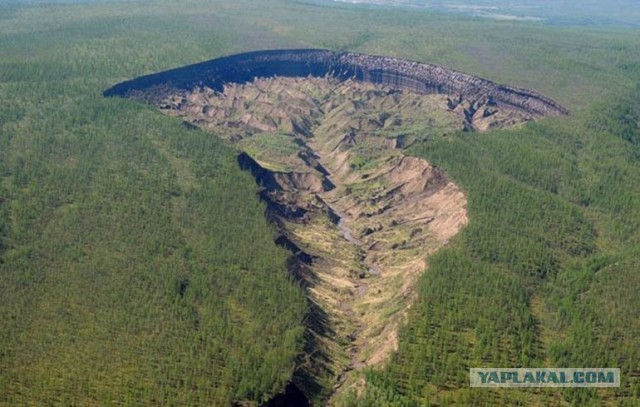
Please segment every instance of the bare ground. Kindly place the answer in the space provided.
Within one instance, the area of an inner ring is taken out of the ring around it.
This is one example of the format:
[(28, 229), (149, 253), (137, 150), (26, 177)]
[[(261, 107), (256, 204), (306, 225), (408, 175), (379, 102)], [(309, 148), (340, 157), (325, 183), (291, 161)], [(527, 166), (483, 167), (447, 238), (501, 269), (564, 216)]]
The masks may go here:
[(375, 85), (312, 77), (260, 79), (245, 85), (227, 85), (221, 94), (205, 88), (173, 95), (160, 104), (162, 111), (211, 130), (235, 143), (252, 157), (261, 171), (269, 171), (274, 180), (264, 194), (278, 210), (273, 213), (280, 230), (295, 246), (313, 260), (304, 264), (297, 261), (296, 271), (303, 281), (311, 304), (324, 316), (321, 323), (316, 319), (309, 321), (308, 341), (313, 342), (313, 349), (301, 364), (310, 377), (327, 387), (333, 383), (332, 397), (338, 397), (348, 388), (361, 389), (365, 384), (357, 374), (359, 368), (383, 364), (397, 347), (397, 331), (414, 299), (416, 282), (427, 267), (429, 255), (448, 243), (468, 221), (465, 195), (442, 171), (421, 159), (404, 155), (403, 149), (417, 140), (426, 139), (465, 129), (481, 130), (518, 124), (533, 118), (524, 113), (487, 104), (486, 100), (454, 100), (442, 95), (419, 95)]

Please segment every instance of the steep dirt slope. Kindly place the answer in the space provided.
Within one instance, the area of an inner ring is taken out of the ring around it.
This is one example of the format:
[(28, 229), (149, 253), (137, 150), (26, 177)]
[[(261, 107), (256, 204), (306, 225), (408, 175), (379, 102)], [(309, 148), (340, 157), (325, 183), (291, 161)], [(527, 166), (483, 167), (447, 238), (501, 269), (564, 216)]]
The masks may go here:
[(204, 86), (220, 91), (229, 83), (250, 83), (256, 77), (323, 77), (328, 76), (342, 80), (355, 79), (359, 81), (390, 86), (396, 89), (407, 90), (420, 94), (442, 94), (472, 100), (487, 98), (490, 102), (538, 115), (559, 115), (568, 113), (566, 109), (551, 99), (532, 91), (501, 84), (436, 65), (390, 57), (316, 49), (281, 49), (275, 50), (256, 51), (219, 58), (142, 77), (116, 85), (105, 92), (106, 97), (116, 95), (140, 98), (152, 102), (177, 90), (188, 90)]

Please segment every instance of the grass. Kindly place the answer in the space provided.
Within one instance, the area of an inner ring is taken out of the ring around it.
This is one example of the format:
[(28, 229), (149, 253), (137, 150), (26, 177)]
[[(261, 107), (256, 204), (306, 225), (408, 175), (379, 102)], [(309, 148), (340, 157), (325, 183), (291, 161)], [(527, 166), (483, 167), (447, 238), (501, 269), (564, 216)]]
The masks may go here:
[(295, 143), (295, 139), (291, 135), (283, 134), (275, 134), (261, 133), (244, 139), (237, 144), (238, 148), (248, 153), (264, 167), (273, 171), (286, 172), (295, 171), (304, 168), (304, 163), (298, 158), (298, 154), (302, 149)]

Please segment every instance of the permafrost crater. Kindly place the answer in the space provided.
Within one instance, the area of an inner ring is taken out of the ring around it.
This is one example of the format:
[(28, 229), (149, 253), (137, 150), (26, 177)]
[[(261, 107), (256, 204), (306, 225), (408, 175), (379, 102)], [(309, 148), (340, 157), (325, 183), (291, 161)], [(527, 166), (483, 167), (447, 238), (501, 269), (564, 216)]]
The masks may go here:
[(397, 330), (413, 300), (415, 282), (426, 267), (428, 256), (443, 246), (468, 222), (465, 196), (443, 171), (420, 159), (404, 155), (404, 149), (419, 140), (428, 140), (461, 130), (481, 131), (514, 126), (547, 115), (562, 115), (568, 112), (553, 100), (527, 90), (507, 86), (433, 65), (393, 58), (318, 50), (275, 50), (236, 55), (138, 78), (107, 90), (104, 95), (130, 97), (155, 105), (166, 114), (181, 117), (185, 122), (213, 130), (219, 136), (230, 140), (240, 149), (239, 164), (250, 171), (261, 186), (261, 196), (269, 204), (269, 215), (280, 230), (276, 242), (292, 250), (290, 270), (305, 288), (309, 301), (305, 353), (300, 356), (296, 385), (308, 396), (325, 398), (364, 384), (353, 372), (362, 367), (383, 363), (397, 346)]

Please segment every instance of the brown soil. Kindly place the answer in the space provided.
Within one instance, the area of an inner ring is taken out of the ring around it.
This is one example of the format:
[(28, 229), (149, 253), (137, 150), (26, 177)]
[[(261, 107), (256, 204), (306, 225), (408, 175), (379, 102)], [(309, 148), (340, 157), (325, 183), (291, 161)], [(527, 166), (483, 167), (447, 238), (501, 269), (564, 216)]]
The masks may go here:
[(175, 93), (159, 103), (162, 111), (211, 130), (234, 142), (252, 158), (246, 163), (266, 187), (262, 194), (270, 203), (272, 216), (289, 245), (302, 260), (292, 261), (292, 271), (304, 282), (312, 308), (307, 339), (314, 347), (301, 364), (308, 375), (325, 384), (334, 380), (334, 395), (351, 386), (363, 386), (354, 371), (362, 367), (384, 363), (397, 347), (397, 331), (414, 299), (416, 280), (425, 270), (429, 255), (448, 243), (468, 221), (465, 196), (443, 171), (421, 159), (403, 155), (403, 148), (418, 140), (465, 129), (479, 130), (515, 125), (534, 118), (527, 113), (494, 105), (488, 100), (456, 100), (440, 95), (420, 95), (376, 85), (309, 77), (262, 79), (243, 85), (227, 85), (222, 93), (206, 89)]

